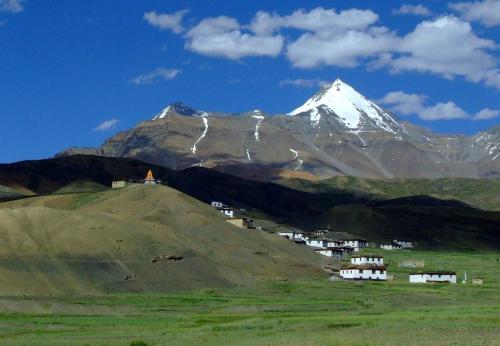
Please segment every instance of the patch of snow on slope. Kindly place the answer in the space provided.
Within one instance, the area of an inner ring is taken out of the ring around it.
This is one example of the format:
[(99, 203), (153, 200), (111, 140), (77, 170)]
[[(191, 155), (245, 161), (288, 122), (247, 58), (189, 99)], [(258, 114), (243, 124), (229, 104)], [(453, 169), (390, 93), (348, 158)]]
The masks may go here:
[(298, 155), (298, 151), (295, 150), (290, 148), (289, 150), (295, 155), (294, 158), (294, 160), (297, 159)]
[(196, 142), (194, 144), (192, 148), (191, 147), (191, 152), (194, 154), (196, 154), (197, 148), (197, 144), (206, 136), (208, 129), (208, 120), (206, 115), (204, 115), (202, 116), (202, 120), (203, 122), (205, 127), (203, 132)]
[(260, 141), (259, 133), (259, 129), (263, 120), (264, 120), (264, 116), (260, 115), (252, 115), (253, 118), (258, 120), (256, 124), (256, 126), (254, 132), (254, 136), (256, 141)]
[(169, 107), (164, 108), (160, 113), (153, 118), (153, 120), (162, 119), (164, 118), (171, 109), (171, 106), (167, 106)]
[(246, 149), (246, 154), (249, 162), (250, 160), (251, 162), (251, 157), (249, 151), (249, 149)]
[(310, 110), (310, 122), (312, 126), (317, 127), (319, 124), (321, 117), (321, 115), (318, 109), (317, 108), (313, 108), (315, 109)]
[(303, 164), (303, 160), (299, 159), (298, 160), (298, 165), (294, 170), (296, 171), (300, 169), (301, 169), (301, 168)]

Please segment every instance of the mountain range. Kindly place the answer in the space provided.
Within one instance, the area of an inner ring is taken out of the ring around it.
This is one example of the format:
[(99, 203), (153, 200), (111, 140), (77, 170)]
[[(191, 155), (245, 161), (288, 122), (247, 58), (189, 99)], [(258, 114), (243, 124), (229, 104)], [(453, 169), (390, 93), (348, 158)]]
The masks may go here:
[(106, 140), (99, 148), (69, 148), (56, 156), (67, 156), (79, 154), (132, 158), (178, 170), (193, 166), (201, 166), (254, 179), (269, 180), (277, 178), (299, 178), (313, 180), (345, 175), (368, 178), (431, 178), (454, 177), (487, 178), (500, 177), (500, 125), (472, 136), (440, 134), (398, 119), (395, 115), (379, 106), (339, 79), (322, 86), (320, 90), (301, 106), (287, 114), (269, 115), (259, 109), (239, 114), (200, 111), (179, 102), (168, 106), (150, 120), (142, 122), (132, 129), (119, 133)]

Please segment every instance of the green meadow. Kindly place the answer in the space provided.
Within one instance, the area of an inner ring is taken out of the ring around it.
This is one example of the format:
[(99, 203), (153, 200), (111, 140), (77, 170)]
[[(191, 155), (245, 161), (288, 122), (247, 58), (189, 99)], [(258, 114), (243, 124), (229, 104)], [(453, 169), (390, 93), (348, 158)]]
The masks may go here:
[[(300, 281), (261, 281), (258, 285), (219, 290), (211, 289), (173, 294), (119, 294), (96, 296), (12, 296), (0, 298), (0, 344), (103, 345), (298, 345), (430, 345), (496, 345), (500, 343), (500, 253), (458, 252), (389, 251), (373, 250), (372, 253), (384, 254), (389, 273), (394, 275), (394, 280), (385, 282), (353, 282), (319, 279)], [(397, 262), (408, 259), (425, 260), (425, 270), (456, 270), (460, 284), (408, 284), (408, 273), (413, 270), (398, 268)], [(471, 278), (482, 278), (484, 285), (471, 285)], [(465, 270), (469, 282), (461, 284)]]

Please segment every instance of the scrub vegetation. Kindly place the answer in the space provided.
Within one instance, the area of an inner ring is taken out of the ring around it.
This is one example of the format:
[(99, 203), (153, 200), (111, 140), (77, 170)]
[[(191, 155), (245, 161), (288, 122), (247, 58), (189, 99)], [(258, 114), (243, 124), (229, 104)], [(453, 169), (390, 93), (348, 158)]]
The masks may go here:
[[(444, 344), (496, 344), (500, 338), (500, 254), (487, 252), (387, 251), (375, 250), (376, 253), (383, 254), (395, 279), (387, 282), (364, 282), (330, 281), (326, 279), (277, 280), (261, 281), (254, 285), (229, 288), (209, 289), (167, 294), (117, 294), (86, 296), (5, 296), (0, 298), (1, 314), (0, 344), (127, 344), (216, 345), (238, 344), (243, 345), (298, 345), (331, 344), (354, 345), (397, 344), (413, 345)], [(425, 260), (425, 270), (443, 269), (456, 270), (459, 282), (467, 271), (468, 284), (409, 284), (407, 274), (412, 270), (398, 268), (397, 262), (410, 259)], [(483, 278), (484, 285), (471, 285), (471, 278)]]

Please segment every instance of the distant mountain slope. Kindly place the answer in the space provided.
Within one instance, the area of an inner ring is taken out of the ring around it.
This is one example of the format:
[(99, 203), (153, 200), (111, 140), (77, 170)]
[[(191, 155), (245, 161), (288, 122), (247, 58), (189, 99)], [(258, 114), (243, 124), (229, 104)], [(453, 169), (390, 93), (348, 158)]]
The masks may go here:
[(109, 186), (113, 178), (142, 178), (151, 167), (157, 177), (167, 182), (169, 186), (207, 203), (217, 200), (239, 208), (245, 208), (249, 213), (258, 212), (277, 222), (299, 227), (307, 231), (322, 227), (332, 226), (336, 230), (362, 236), (375, 240), (385, 240), (400, 237), (406, 237), (418, 240), (422, 247), (487, 248), (500, 248), (500, 213), (484, 211), (471, 208), (458, 201), (449, 201), (428, 197), (412, 197), (389, 200), (379, 199), (357, 192), (331, 188), (327, 191), (315, 193), (296, 190), (277, 184), (248, 180), (200, 167), (195, 167), (179, 172), (129, 159), (79, 155), (48, 160), (22, 162), (8, 165), (0, 165), (0, 184), (20, 184), (24, 183), (40, 193), (49, 193), (76, 180), (88, 180)]
[[(244, 230), (225, 222), (224, 217), (213, 208), (178, 191), (164, 186), (143, 186), (93, 193), (36, 197), (0, 204), (0, 235), (3, 240), (0, 250), (0, 295), (36, 294), (92, 294), (122, 292), (168, 292), (239, 285), (251, 285), (261, 280), (325, 276), (321, 268), (323, 258), (307, 248), (298, 246), (278, 236), (264, 232)], [(156, 263), (152, 259), (163, 256)]]
[(83, 180), (76, 180), (63, 187), (56, 190), (51, 193), (56, 194), (80, 193), (91, 192), (97, 192), (104, 191), (111, 188), (109, 186), (105, 186), (101, 184), (94, 182)]
[(301, 106), (286, 115), (269, 115), (259, 109), (240, 114), (228, 114), (200, 111), (180, 103), (172, 104), (148, 121), (142, 122), (134, 128), (117, 134), (108, 139), (98, 148), (70, 148), (57, 155), (64, 156), (82, 154), (133, 158), (175, 169), (184, 169), (192, 166), (215, 167), (247, 177), (246, 172), (254, 171), (253, 167), (265, 167), (266, 174), (261, 174), (261, 179), (268, 180), (295, 172), (304, 172), (315, 178), (329, 178), (333, 176), (352, 176), (374, 178), (414, 177), (419, 178), (460, 177), (485, 178), (500, 177), (500, 125), (473, 136), (435, 134), (425, 129), (399, 120), (392, 114), (368, 99), (346, 83), (338, 80), (326, 84), (314, 95)]
[(336, 177), (334, 178), (313, 182), (307, 180), (291, 179), (283, 179), (278, 181), (286, 186), (309, 192), (319, 192), (323, 193), (331, 191), (336, 191), (339, 189), (356, 193), (364, 193), (375, 197), (392, 198), (404, 197), (420, 195), (428, 195), (443, 199), (453, 199), (465, 202), (473, 206), (487, 210), (493, 210), (500, 211), (500, 179), (479, 179), (457, 178), (427, 179), (366, 179), (354, 177)]
[(0, 201), (6, 199), (7, 199), (24, 196), (25, 195), (9, 187), (0, 185)]

